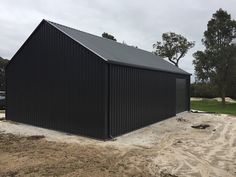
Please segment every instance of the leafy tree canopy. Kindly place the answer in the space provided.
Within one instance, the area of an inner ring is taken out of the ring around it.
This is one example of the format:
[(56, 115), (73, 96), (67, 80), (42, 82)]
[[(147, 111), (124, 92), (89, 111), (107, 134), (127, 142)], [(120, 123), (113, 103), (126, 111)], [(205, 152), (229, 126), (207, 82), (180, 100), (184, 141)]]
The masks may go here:
[(4, 59), (1, 57), (0, 58), (0, 90), (5, 90), (5, 67), (9, 61), (10, 60)]
[(115, 37), (112, 35), (105, 32), (102, 34), (103, 39), (104, 38), (105, 38), (115, 41), (117, 41)]
[(236, 21), (231, 19), (231, 16), (225, 11), (220, 9), (213, 14), (212, 18), (207, 25), (207, 29), (204, 33), (204, 38), (203, 36), (202, 42), (205, 47), (205, 51), (198, 51), (192, 55), (196, 58), (194, 59), (193, 63), (195, 67), (195, 73), (199, 81), (204, 82), (210, 82), (216, 84), (221, 95), (222, 99), (222, 103), (225, 104), (225, 94), (232, 81), (233, 76), (235, 72), (233, 68), (236, 64), (236, 46), (232, 44), (232, 40), (236, 37)]
[(164, 58), (166, 58), (172, 63), (176, 66), (178, 67), (179, 61), (180, 59), (184, 57), (190, 48), (194, 47), (194, 42), (191, 42), (187, 40), (184, 36), (171, 32), (167, 32), (169, 33), (163, 33), (162, 38), (162, 42), (157, 41), (157, 43), (152, 45), (155, 50), (154, 53)]

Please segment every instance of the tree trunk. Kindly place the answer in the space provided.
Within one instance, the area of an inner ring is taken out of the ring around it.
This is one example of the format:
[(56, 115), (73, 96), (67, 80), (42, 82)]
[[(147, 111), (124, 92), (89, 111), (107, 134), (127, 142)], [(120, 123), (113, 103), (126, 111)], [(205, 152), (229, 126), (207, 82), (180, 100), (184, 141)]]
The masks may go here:
[(225, 91), (224, 87), (221, 91), (221, 93), (222, 105), (225, 106)]
[(173, 58), (168, 58), (168, 60), (172, 63), (177, 67), (178, 67), (178, 62), (176, 62), (173, 60), (171, 59)]

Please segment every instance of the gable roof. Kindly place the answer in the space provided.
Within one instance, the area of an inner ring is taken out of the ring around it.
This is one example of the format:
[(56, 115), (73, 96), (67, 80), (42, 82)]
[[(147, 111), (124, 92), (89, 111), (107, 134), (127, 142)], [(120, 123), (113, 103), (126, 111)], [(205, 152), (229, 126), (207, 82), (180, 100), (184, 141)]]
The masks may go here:
[(120, 64), (130, 66), (141, 68), (156, 70), (169, 72), (181, 74), (190, 75), (190, 74), (183, 70), (173, 65), (156, 55), (150, 52), (130, 46), (122, 44), (118, 42), (112, 41), (112, 40), (97, 36), (84, 32), (75, 29), (59, 24), (50, 21), (44, 20), (68, 36), (94, 53), (106, 61), (110, 63)]
[(150, 52), (130, 46), (126, 45), (101, 37), (84, 32), (75, 29), (53, 22), (46, 20), (42, 20), (42, 21), (30, 36), (13, 57), (10, 61), (7, 66), (9, 65), (14, 57), (21, 49), (30, 38), (33, 34), (43, 22), (45, 22), (51, 25), (72, 39), (92, 52), (107, 62), (117, 64), (147, 69), (162, 71), (174, 73), (187, 75), (191, 75), (191, 74), (173, 65), (156, 55)]

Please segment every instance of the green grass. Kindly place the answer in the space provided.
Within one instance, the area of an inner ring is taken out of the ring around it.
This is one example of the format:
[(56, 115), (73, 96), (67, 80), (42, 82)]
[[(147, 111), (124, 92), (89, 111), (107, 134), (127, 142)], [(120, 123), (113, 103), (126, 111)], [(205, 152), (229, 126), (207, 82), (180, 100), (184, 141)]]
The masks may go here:
[(5, 113), (5, 110), (0, 110), (0, 113)]
[(191, 101), (191, 109), (203, 111), (210, 112), (225, 114), (228, 114), (236, 116), (236, 103), (229, 103), (227, 102), (225, 106), (222, 106), (221, 102), (219, 102), (215, 100), (204, 100), (200, 101)]

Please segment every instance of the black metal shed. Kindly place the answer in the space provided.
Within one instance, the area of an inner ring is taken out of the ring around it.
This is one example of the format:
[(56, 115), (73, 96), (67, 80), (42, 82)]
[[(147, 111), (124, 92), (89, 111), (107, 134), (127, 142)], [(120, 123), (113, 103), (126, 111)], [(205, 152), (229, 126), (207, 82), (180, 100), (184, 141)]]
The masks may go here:
[(7, 84), (6, 93), (6, 102), (7, 106), (6, 115), (6, 119), (38, 126), (101, 139), (108, 139), (165, 119), (175, 115), (180, 112), (189, 110), (190, 106), (190, 97), (189, 93), (190, 79), (190, 74), (176, 67), (157, 56), (149, 52), (96, 36), (61, 25), (49, 21), (43, 20), (26, 41), (13, 57), (6, 68), (6, 80)]

